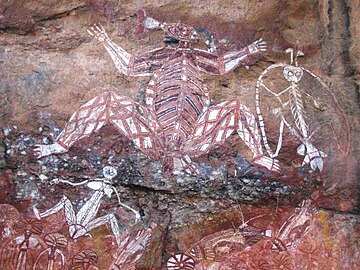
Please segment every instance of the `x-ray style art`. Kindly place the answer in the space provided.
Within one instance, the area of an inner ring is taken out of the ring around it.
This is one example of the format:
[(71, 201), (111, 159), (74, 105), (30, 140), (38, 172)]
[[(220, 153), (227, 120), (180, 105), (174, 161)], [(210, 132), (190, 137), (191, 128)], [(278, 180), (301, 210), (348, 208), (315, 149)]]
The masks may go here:
[(54, 144), (46, 145), (37, 145), (35, 149), (38, 158), (53, 154), (67, 152), (72, 145), (83, 138), (91, 135), (105, 125), (111, 123), (118, 129), (120, 133), (133, 142), (137, 148), (153, 159), (163, 159), (163, 173), (176, 173), (183, 171), (193, 174), (199, 173), (196, 166), (191, 159), (207, 153), (212, 149), (223, 144), (228, 137), (236, 131), (239, 136), (253, 153), (254, 162), (273, 171), (279, 171), (278, 161), (264, 155), (261, 143), (261, 137), (255, 117), (245, 105), (239, 100), (225, 101), (219, 104), (210, 106), (209, 94), (201, 73), (206, 73), (216, 75), (223, 75), (230, 72), (240, 65), (250, 55), (266, 51), (267, 47), (266, 43), (261, 39), (237, 51), (232, 51), (221, 55), (217, 54), (210, 34), (205, 42), (208, 46), (208, 50), (193, 48), (192, 43), (200, 40), (200, 35), (193, 27), (180, 23), (161, 23), (152, 18), (144, 16), (143, 23), (146, 29), (162, 29), (165, 33), (165, 46), (143, 54), (135, 55), (130, 54), (111, 40), (102, 26), (98, 25), (87, 31), (97, 40), (101, 42), (111, 57), (116, 67), (122, 74), (132, 77), (142, 76), (151, 78), (146, 89), (146, 106), (113, 92), (106, 92), (94, 98), (82, 106), (72, 116), (62, 132), (57, 138)]
[(23, 270), (28, 269), (27, 266), (35, 264), (36, 258), (36, 254), (40, 252), (45, 248), (45, 244), (39, 236), (42, 232), (43, 228), (41, 222), (35, 219), (24, 219), (14, 225), (15, 230), (18, 235), (13, 238), (6, 243), (1, 251), (0, 269), (8, 269)]
[[(309, 164), (312, 170), (316, 170), (323, 171), (324, 159), (328, 156), (313, 143), (314, 137), (321, 127), (310, 127), (308, 113), (306, 110), (305, 98), (310, 100), (314, 107), (321, 111), (319, 103), (316, 99), (316, 96), (307, 89), (299, 85), (306, 73), (319, 83), (321, 88), (330, 94), (335, 106), (342, 115), (343, 126), (348, 129), (347, 121), (338, 105), (336, 100), (325, 82), (311, 71), (298, 65), (298, 57), (305, 56), (303, 52), (297, 51), (294, 60), (294, 51), (291, 47), (285, 51), (291, 54), (290, 64), (278, 63), (272, 65), (265, 69), (259, 77), (256, 86), (256, 107), (258, 119), (262, 137), (263, 144), (269, 156), (273, 158), (277, 158), (282, 147), (284, 127), (286, 126), (290, 133), (298, 139), (301, 143), (296, 150), (298, 154), (304, 156), (302, 166)], [(263, 96), (265, 92), (276, 100), (279, 107), (272, 109), (272, 115), (276, 115), (280, 120), (278, 140), (275, 151), (270, 147), (266, 132), (264, 117), (261, 111), (261, 104), (267, 104), (268, 99)], [(267, 83), (270, 82), (269, 73), (281, 68), (283, 76), (289, 85), (284, 89), (274, 89)], [(346, 146), (339, 146), (339, 148), (346, 152)], [(345, 130), (344, 136), (349, 137)]]
[(135, 210), (121, 202), (118, 192), (112, 185), (112, 180), (117, 174), (116, 169), (110, 166), (104, 166), (103, 171), (104, 179), (87, 180), (77, 183), (66, 180), (62, 180), (56, 179), (52, 180), (54, 184), (63, 183), (73, 186), (88, 185), (86, 186), (95, 191), (91, 197), (86, 202), (76, 214), (72, 202), (64, 195), (62, 199), (53, 207), (41, 213), (39, 211), (34, 205), (33, 209), (35, 214), (39, 220), (62, 210), (64, 210), (65, 217), (69, 228), (69, 233), (72, 238), (75, 239), (88, 234), (93, 229), (105, 224), (109, 225), (116, 239), (116, 241), (119, 247), (122, 245), (120, 228), (119, 227), (118, 222), (114, 214), (109, 214), (96, 218), (103, 196), (107, 195), (109, 199), (114, 191), (117, 196), (119, 205), (134, 212), (136, 221), (140, 221), (140, 214)]
[[(167, 260), (167, 270), (173, 270), (211, 269), (223, 269), (215, 267), (217, 260), (224, 254), (231, 254), (231, 250), (236, 250), (241, 253), (256, 247), (262, 243), (268, 242), (267, 248), (276, 252), (287, 252), (295, 248), (308, 231), (313, 217), (317, 212), (316, 208), (311, 200), (304, 200), (291, 216), (287, 219), (279, 229), (267, 229), (265, 230), (257, 228), (249, 224), (252, 220), (264, 218), (267, 214), (254, 217), (247, 221), (242, 223), (239, 228), (226, 230), (214, 233), (203, 238), (190, 247), (186, 252), (173, 255)], [(209, 268), (195, 268), (202, 261), (210, 262)], [(212, 262), (214, 267), (211, 268)]]
[(135, 270), (135, 265), (137, 261), (141, 258), (145, 249), (149, 246), (150, 239), (152, 232), (157, 226), (155, 223), (151, 223), (149, 228), (137, 232), (136, 235), (132, 236), (128, 233), (125, 233), (122, 237), (121, 245), (119, 246), (119, 250), (117, 254), (116, 253), (116, 258), (110, 266), (109, 270)]
[[(109, 253), (106, 258), (100, 258), (96, 251), (89, 249), (84, 249), (84, 245), (94, 244), (91, 237), (77, 238), (73, 237), (70, 233), (77, 233), (69, 229), (70, 238), (66, 233), (64, 234), (51, 230), (58, 230), (59, 226), (54, 224), (59, 219), (48, 220), (26, 219), (19, 219), (19, 213), (11, 205), (2, 204), (1, 207), (8, 207), (7, 213), (14, 217), (9, 220), (11, 225), (8, 229), (14, 232), (5, 237), (0, 244), (0, 269), (23, 270), (63, 270), (67, 269), (76, 270), (101, 270), (106, 268), (97, 268), (101, 261), (102, 265), (107, 264), (106, 269), (111, 270), (135, 270), (138, 262), (142, 257), (146, 249), (149, 247), (152, 234), (157, 227), (157, 223), (151, 222), (149, 228), (131, 231), (122, 231), (118, 234), (116, 245), (113, 240), (106, 245)], [(105, 174), (112, 174), (114, 177), (114, 172), (110, 167)], [(66, 211), (72, 211), (69, 206)], [(109, 223), (109, 229), (114, 228)], [(104, 238), (110, 238), (107, 234)]]

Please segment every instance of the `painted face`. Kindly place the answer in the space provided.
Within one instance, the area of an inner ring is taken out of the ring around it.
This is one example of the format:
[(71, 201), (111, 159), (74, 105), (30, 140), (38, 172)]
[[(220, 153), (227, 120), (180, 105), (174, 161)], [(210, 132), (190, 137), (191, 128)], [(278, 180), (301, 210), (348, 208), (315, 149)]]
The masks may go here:
[(115, 176), (116, 178), (117, 173), (116, 169), (114, 167), (110, 166), (105, 166), (103, 169), (103, 174), (106, 179), (110, 180), (114, 178)]
[(286, 80), (291, 83), (298, 83), (301, 79), (303, 75), (303, 71), (300, 67), (290, 66), (286, 66), (284, 69), (283, 74)]
[(199, 35), (198, 34), (193, 27), (183, 24), (179, 23), (173, 24), (169, 24), (165, 23), (162, 27), (168, 37), (174, 38), (180, 41), (187, 41), (187, 42), (200, 40), (199, 39)]

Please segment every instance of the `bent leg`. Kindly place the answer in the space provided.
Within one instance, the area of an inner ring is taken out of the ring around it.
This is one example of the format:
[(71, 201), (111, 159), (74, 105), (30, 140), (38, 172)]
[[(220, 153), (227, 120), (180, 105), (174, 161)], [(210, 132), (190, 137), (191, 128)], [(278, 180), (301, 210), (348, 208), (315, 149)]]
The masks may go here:
[(106, 224), (110, 225), (110, 227), (116, 239), (117, 244), (120, 248), (121, 242), (121, 235), (120, 230), (117, 219), (116, 218), (114, 214), (109, 214), (95, 219), (88, 223), (85, 227), (87, 231), (88, 232), (102, 225)]
[(34, 213), (37, 218), (40, 219), (56, 213), (63, 209), (64, 208), (65, 217), (67, 222), (69, 226), (75, 223), (76, 221), (76, 217), (74, 209), (72, 204), (70, 200), (64, 195), (63, 197), (56, 205), (49, 209), (41, 213), (38, 210), (34, 205), (33, 209)]
[(120, 132), (130, 140), (134, 142), (135, 146), (141, 151), (151, 157), (156, 159), (160, 158), (163, 150), (163, 142), (159, 126), (152, 112), (140, 104), (133, 102), (131, 99), (112, 93), (110, 103), (110, 112), (109, 121), (117, 127)]
[(239, 115), (238, 122), (237, 132), (241, 138), (253, 153), (254, 158), (254, 162), (259, 165), (263, 166), (272, 171), (276, 171), (276, 172), (280, 171), (280, 167), (277, 160), (266, 156), (263, 153), (261, 142), (261, 138), (255, 117), (250, 111), (249, 108), (244, 105), (238, 100), (237, 109), (237, 114)]
[(70, 147), (76, 142), (82, 139), (82, 138), (90, 136), (94, 132), (98, 131), (102, 126), (108, 122), (109, 114), (109, 101), (111, 93), (107, 92), (94, 98), (79, 108), (71, 117), (69, 121), (66, 125), (64, 129), (61, 133), (56, 139), (54, 144), (48, 145), (36, 145), (35, 150), (37, 158), (53, 154), (67, 152)]
[(128, 235), (124, 239), (119, 247), (118, 252), (115, 259), (109, 269), (112, 270), (119, 270), (117, 269), (126, 270), (134, 269), (135, 264), (141, 257), (145, 249), (148, 247), (153, 229), (156, 228), (153, 226), (144, 230), (138, 231), (136, 235), (131, 237)]
[(210, 150), (223, 144), (230, 135), (236, 130), (240, 137), (252, 152), (254, 157), (254, 162), (267, 168), (274, 171), (278, 171), (279, 169), (277, 161), (263, 155), (261, 144), (261, 139), (254, 115), (250, 111), (250, 110), (239, 101), (227, 101), (210, 107), (205, 111), (199, 119), (193, 133), (184, 145), (183, 151), (191, 156), (199, 156), (208, 153)]

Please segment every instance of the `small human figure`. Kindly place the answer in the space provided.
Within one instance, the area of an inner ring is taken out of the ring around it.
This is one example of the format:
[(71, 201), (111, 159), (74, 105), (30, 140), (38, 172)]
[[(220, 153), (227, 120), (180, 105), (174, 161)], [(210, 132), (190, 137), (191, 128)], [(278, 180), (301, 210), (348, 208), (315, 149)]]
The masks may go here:
[(87, 187), (95, 191), (91, 197), (86, 202), (77, 213), (76, 213), (70, 200), (64, 195), (62, 199), (53, 207), (41, 213), (39, 211), (35, 206), (33, 208), (35, 216), (39, 219), (43, 218), (56, 213), (63, 209), (64, 209), (65, 216), (69, 229), (70, 236), (75, 239), (88, 234), (93, 229), (105, 224), (109, 224), (119, 246), (121, 242), (121, 236), (118, 222), (114, 214), (109, 214), (96, 218), (95, 218), (99, 209), (103, 196), (106, 195), (110, 198), (113, 192), (115, 192), (117, 196), (119, 205), (131, 211), (135, 214), (136, 223), (141, 219), (140, 214), (132, 208), (122, 203), (121, 203), (119, 195), (117, 191), (112, 185), (112, 180), (117, 174), (116, 168), (109, 166), (105, 166), (103, 170), (104, 179), (85, 180), (79, 183), (75, 183), (67, 180), (62, 180), (56, 179), (52, 180), (52, 184), (65, 183), (74, 186), (87, 185)]

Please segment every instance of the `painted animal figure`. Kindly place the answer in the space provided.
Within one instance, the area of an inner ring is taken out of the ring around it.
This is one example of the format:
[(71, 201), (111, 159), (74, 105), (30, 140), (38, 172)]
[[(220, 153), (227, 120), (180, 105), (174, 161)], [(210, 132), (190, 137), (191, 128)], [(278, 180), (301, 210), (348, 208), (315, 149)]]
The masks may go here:
[(56, 184), (60, 182), (68, 184), (72, 186), (78, 186), (86, 184), (89, 188), (95, 191), (91, 197), (86, 202), (76, 214), (73, 205), (69, 199), (64, 195), (62, 199), (53, 207), (41, 213), (39, 211), (34, 205), (33, 209), (35, 214), (38, 219), (40, 219), (56, 213), (63, 209), (64, 209), (65, 217), (69, 227), (70, 236), (75, 239), (88, 234), (93, 229), (105, 224), (109, 224), (119, 247), (121, 243), (121, 236), (118, 222), (114, 214), (109, 214), (101, 217), (95, 218), (99, 209), (103, 196), (107, 195), (109, 199), (114, 191), (118, 198), (118, 204), (134, 212), (136, 217), (136, 221), (140, 221), (140, 215), (137, 211), (122, 203), (116, 190), (112, 185), (112, 180), (117, 174), (116, 169), (110, 166), (107, 166), (103, 168), (104, 179), (86, 180), (80, 183), (76, 183), (65, 180), (54, 179), (52, 184)]
[[(291, 54), (290, 64), (278, 63), (270, 66), (264, 70), (257, 80), (256, 91), (256, 108), (264, 146), (270, 157), (275, 158), (279, 155), (282, 145), (284, 126), (286, 126), (292, 135), (296, 137), (301, 143), (296, 150), (298, 154), (304, 156), (303, 165), (309, 164), (312, 170), (317, 170), (322, 171), (323, 167), (323, 158), (327, 156), (324, 152), (318, 149), (314, 144), (314, 136), (320, 128), (318, 127), (311, 129), (309, 126), (309, 121), (305, 106), (305, 97), (311, 100), (315, 107), (319, 109), (317, 102), (311, 94), (303, 90), (299, 84), (305, 74), (308, 74), (320, 84), (322, 88), (326, 90), (330, 95), (334, 102), (336, 109), (340, 112), (345, 129), (348, 130), (348, 125), (345, 117), (337, 103), (335, 98), (328, 87), (319, 77), (309, 70), (303, 67), (298, 66), (297, 57), (304, 56), (304, 52), (298, 51), (294, 60), (294, 50), (290, 48), (285, 51)], [(261, 112), (261, 103), (267, 103), (268, 99), (260, 97), (262, 92), (274, 97), (280, 106), (271, 111), (280, 117), (279, 136), (275, 153), (271, 148), (268, 141), (266, 133), (266, 129), (263, 116)], [(272, 89), (265, 80), (269, 72), (278, 68), (282, 68), (282, 73), (289, 86), (282, 90)], [(346, 153), (349, 150), (344, 149)], [(349, 137), (347, 132), (346, 137)]]
[(163, 160), (163, 173), (177, 173), (184, 170), (189, 173), (194, 174), (198, 172), (197, 168), (190, 159), (207, 153), (212, 149), (223, 144), (228, 137), (236, 131), (240, 137), (252, 152), (255, 163), (275, 172), (280, 170), (277, 160), (264, 156), (261, 144), (261, 138), (255, 118), (248, 108), (239, 100), (226, 101), (216, 105), (210, 105), (208, 90), (202, 78), (202, 73), (217, 75), (223, 75), (234, 70), (250, 55), (265, 51), (267, 47), (265, 42), (260, 39), (242, 49), (219, 55), (211, 51), (215, 47), (210, 45), (209, 51), (191, 47), (192, 43), (199, 40), (199, 33), (191, 26), (179, 23), (161, 23), (152, 18), (145, 17), (144, 22), (145, 27), (149, 29), (162, 29), (165, 33), (165, 46), (146, 53), (135, 56), (127, 52), (110, 39), (102, 26), (98, 25), (88, 30), (89, 34), (101, 42), (111, 57), (118, 70), (126, 76), (135, 77), (142, 76), (151, 77), (146, 90), (146, 105), (139, 104), (126, 97), (110, 92), (104, 93), (92, 99), (73, 114), (70, 120), (53, 145), (37, 145), (35, 149), (38, 158), (53, 154), (66, 152), (74, 143), (98, 130), (106, 124), (111, 123), (125, 136), (134, 142), (135, 146), (151, 158)]

